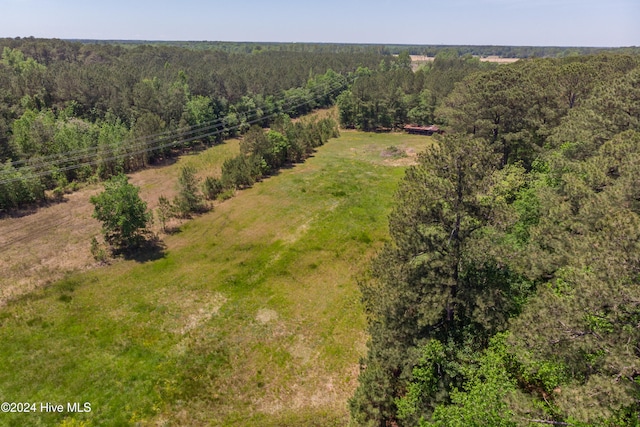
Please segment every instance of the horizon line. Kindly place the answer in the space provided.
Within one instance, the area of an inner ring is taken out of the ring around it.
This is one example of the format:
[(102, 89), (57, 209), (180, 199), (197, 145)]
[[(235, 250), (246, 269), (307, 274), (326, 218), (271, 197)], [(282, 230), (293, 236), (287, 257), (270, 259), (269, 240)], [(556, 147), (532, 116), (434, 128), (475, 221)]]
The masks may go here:
[(134, 43), (229, 43), (252, 44), (270, 44), (274, 45), (278, 44), (291, 45), (300, 44), (323, 45), (384, 46), (436, 47), (504, 47), (543, 48), (563, 48), (614, 49), (639, 48), (635, 45), (617, 46), (561, 45), (541, 45), (525, 44), (521, 45), (515, 44), (459, 44), (437, 43), (375, 42), (343, 42), (321, 41), (268, 41), (246, 40), (212, 40), (182, 39), (147, 39), (89, 38), (75, 37), (71, 38), (51, 37), (19, 36), (2, 36), (0, 39), (6, 39), (19, 40), (23, 39), (46, 40), (59, 40), (75, 42), (98, 42), (111, 43), (115, 42)]

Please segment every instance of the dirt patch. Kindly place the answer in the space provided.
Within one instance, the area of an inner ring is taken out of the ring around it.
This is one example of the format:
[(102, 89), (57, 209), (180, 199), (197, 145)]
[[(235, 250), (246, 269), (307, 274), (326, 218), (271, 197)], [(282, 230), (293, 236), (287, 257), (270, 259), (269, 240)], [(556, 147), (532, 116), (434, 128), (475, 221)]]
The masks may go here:
[(409, 148), (392, 146), (382, 151), (381, 156), (384, 160), (383, 162), (385, 165), (397, 167), (404, 166), (402, 167), (411, 166), (417, 164), (417, 154), (416, 150), (410, 147)]
[[(420, 66), (434, 61), (436, 57), (432, 57), (421, 55), (410, 55), (411, 59), (411, 64), (413, 71), (417, 70)], [(498, 56), (491, 56), (481, 57), (475, 56), (482, 62), (489, 62), (505, 64), (515, 62), (519, 60), (519, 58), (505, 58)]]
[(291, 344), (288, 348), (289, 353), (295, 358), (296, 358), (301, 365), (307, 365), (311, 361), (317, 359), (317, 354), (313, 348), (309, 344), (304, 336), (300, 334), (298, 334), (293, 344)]
[(435, 59), (435, 57), (431, 57), (422, 55), (410, 55), (411, 61), (411, 66), (413, 71), (415, 71), (421, 66), (427, 63), (433, 62)]
[(66, 196), (63, 202), (53, 204), (39, 209), (33, 213), (19, 218), (6, 218), (0, 221), (0, 269), (3, 273), (0, 279), (0, 306), (5, 304), (7, 300), (20, 296), (61, 277), (67, 272), (87, 268), (95, 264), (90, 252), (90, 238), (100, 233), (100, 224), (91, 217), (93, 207), (89, 202), (89, 197), (100, 192), (99, 186), (92, 186)]
[(278, 319), (278, 314), (276, 311), (269, 309), (260, 309), (256, 315), (256, 320), (260, 323), (265, 324)]
[(506, 64), (507, 63), (512, 63), (516, 62), (520, 59), (518, 58), (505, 58), (497, 56), (489, 56), (485, 57), (480, 57), (480, 61), (483, 62), (490, 62)]
[[(346, 401), (352, 395), (357, 382), (357, 376), (351, 381), (345, 381), (341, 375), (332, 374), (321, 369), (309, 369), (300, 374), (299, 381), (286, 388), (281, 388), (273, 395), (253, 401), (258, 412), (273, 415), (278, 413), (313, 408), (322, 408), (333, 409), (337, 413), (342, 412)], [(358, 365), (354, 365), (350, 371), (358, 370)]]
[(175, 319), (175, 324), (172, 328), (174, 332), (183, 335), (199, 327), (216, 315), (227, 300), (228, 299), (219, 293), (206, 294), (201, 291), (181, 291), (173, 295), (167, 295), (162, 298), (160, 302), (165, 302), (169, 308), (169, 312)]
[(431, 62), (435, 60), (435, 57), (431, 57), (424, 55), (410, 55), (412, 62)]

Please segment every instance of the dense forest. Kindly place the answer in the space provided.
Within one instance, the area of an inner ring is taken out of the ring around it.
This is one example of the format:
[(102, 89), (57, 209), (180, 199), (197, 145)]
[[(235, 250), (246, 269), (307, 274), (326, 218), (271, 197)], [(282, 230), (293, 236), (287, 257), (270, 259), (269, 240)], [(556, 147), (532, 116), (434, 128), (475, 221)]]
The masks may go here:
[(348, 90), (340, 94), (337, 99), (341, 125), (345, 128), (368, 131), (379, 130), (398, 130), (408, 123), (423, 125), (433, 124), (436, 120), (435, 110), (453, 89), (455, 84), (471, 73), (495, 68), (498, 64), (482, 62), (477, 58), (468, 55), (460, 57), (450, 52), (440, 52), (433, 62), (421, 67), (414, 73), (411, 68), (411, 60), (407, 52), (403, 52), (388, 68), (383, 61), (375, 70), (365, 69), (358, 70), (357, 78)]
[(623, 53), (638, 53), (640, 48), (636, 47), (607, 48), (601, 47), (579, 47), (529, 46), (464, 45), (423, 45), (399, 44), (335, 43), (293, 43), (271, 42), (242, 42), (220, 41), (150, 41), (128, 40), (78, 40), (84, 43), (112, 44), (123, 46), (134, 46), (142, 44), (157, 46), (174, 46), (187, 48), (195, 50), (216, 50), (231, 53), (251, 53), (268, 51), (342, 53), (375, 53), (385, 55), (396, 55), (406, 51), (412, 55), (425, 55), (433, 57), (442, 52), (454, 53), (458, 56), (470, 55), (479, 56), (497, 56), (509, 58), (562, 57), (577, 55), (595, 54), (605, 51)]
[(470, 54), (495, 54), (528, 56), (561, 54), (546, 48), (539, 52), (506, 50), (496, 51), (494, 47), (422, 47), (421, 53), (437, 54), (434, 62), (413, 73), (409, 53), (416, 53), (417, 47), (408, 46), (396, 56), (390, 55), (403, 46), (208, 42), (159, 42), (152, 44), (137, 42), (90, 43), (21, 38), (0, 39), (0, 211), (45, 200), (45, 190), (55, 189), (57, 195), (84, 181), (107, 178), (121, 172), (131, 171), (175, 154), (176, 150), (198, 143), (209, 143), (246, 132), (253, 123), (265, 126), (280, 113), (296, 116), (332, 104), (348, 83), (355, 79), (353, 87), (339, 98), (342, 126), (357, 129), (397, 128), (407, 122), (427, 124), (436, 120), (434, 110), (462, 78), (472, 72), (489, 69), (496, 66), (481, 62)]
[(0, 39), (0, 195), (0, 210), (18, 207), (43, 200), (47, 189), (63, 191), (78, 182), (99, 179), (138, 169), (175, 153), (175, 149), (198, 143), (210, 144), (220, 139), (244, 133), (255, 123), (265, 127), (282, 112), (294, 117), (333, 103), (335, 98), (350, 80), (349, 74), (361, 66), (374, 67), (394, 59), (371, 53), (348, 54), (315, 52), (277, 52), (245, 54), (209, 50), (205, 52), (170, 46), (87, 44), (57, 40), (29, 39)]
[[(360, 385), (350, 402), (353, 421), (362, 426), (521, 426), (544, 425), (599, 426), (640, 426), (640, 186), (640, 57), (603, 54), (559, 59), (534, 59), (467, 73), (445, 97), (428, 97), (428, 116), (448, 131), (406, 173), (389, 220), (390, 238), (360, 285), (371, 337), (366, 358), (361, 361)], [(383, 88), (379, 81), (392, 81), (400, 99), (434, 91), (427, 83), (431, 69), (416, 81), (418, 73), (386, 71), (367, 77), (367, 86)], [(351, 125), (368, 129), (359, 121), (349, 122), (353, 105), (366, 112), (365, 105), (382, 105), (387, 112), (393, 106), (384, 90), (371, 90), (369, 99), (358, 96), (359, 79), (351, 90), (353, 103), (342, 102), (341, 119)], [(387, 114), (389, 118), (368, 127), (397, 127), (406, 117)]]

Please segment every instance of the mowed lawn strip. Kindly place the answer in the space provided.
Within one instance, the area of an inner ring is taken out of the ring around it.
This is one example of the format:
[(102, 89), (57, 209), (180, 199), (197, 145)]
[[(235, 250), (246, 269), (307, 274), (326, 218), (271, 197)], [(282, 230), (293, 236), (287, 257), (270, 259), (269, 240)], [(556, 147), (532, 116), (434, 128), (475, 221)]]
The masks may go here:
[[(55, 425), (71, 418), (94, 425), (162, 424), (171, 425), (344, 425), (348, 419), (347, 400), (356, 385), (359, 359), (366, 351), (365, 321), (355, 280), (387, 236), (387, 217), (395, 188), (412, 156), (430, 142), (430, 138), (397, 134), (368, 134), (344, 131), (341, 137), (330, 141), (305, 163), (287, 169), (217, 205), (213, 211), (184, 224), (179, 233), (164, 237), (167, 248), (162, 259), (143, 263), (124, 261), (86, 273), (74, 275), (8, 305), (0, 311), (0, 367), (0, 398), (4, 401), (44, 402), (65, 405), (69, 402), (91, 402), (91, 413), (43, 413), (27, 414), (0, 414), (0, 425)], [(207, 163), (201, 162), (200, 173), (206, 175)]]

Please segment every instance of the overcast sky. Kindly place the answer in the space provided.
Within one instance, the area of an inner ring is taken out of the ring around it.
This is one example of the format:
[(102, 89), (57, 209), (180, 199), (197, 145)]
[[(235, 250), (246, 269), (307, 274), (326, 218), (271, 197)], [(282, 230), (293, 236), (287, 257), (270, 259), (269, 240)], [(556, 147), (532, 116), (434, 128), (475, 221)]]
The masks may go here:
[(377, 43), (400, 44), (528, 45), (545, 46), (640, 46), (640, 0), (394, 0), (315, 0), (311, 2), (284, 0), (235, 0), (215, 1), (193, 0), (170, 1), (164, 0), (0, 0), (0, 37), (25, 37), (30, 36), (50, 38), (242, 41)]

